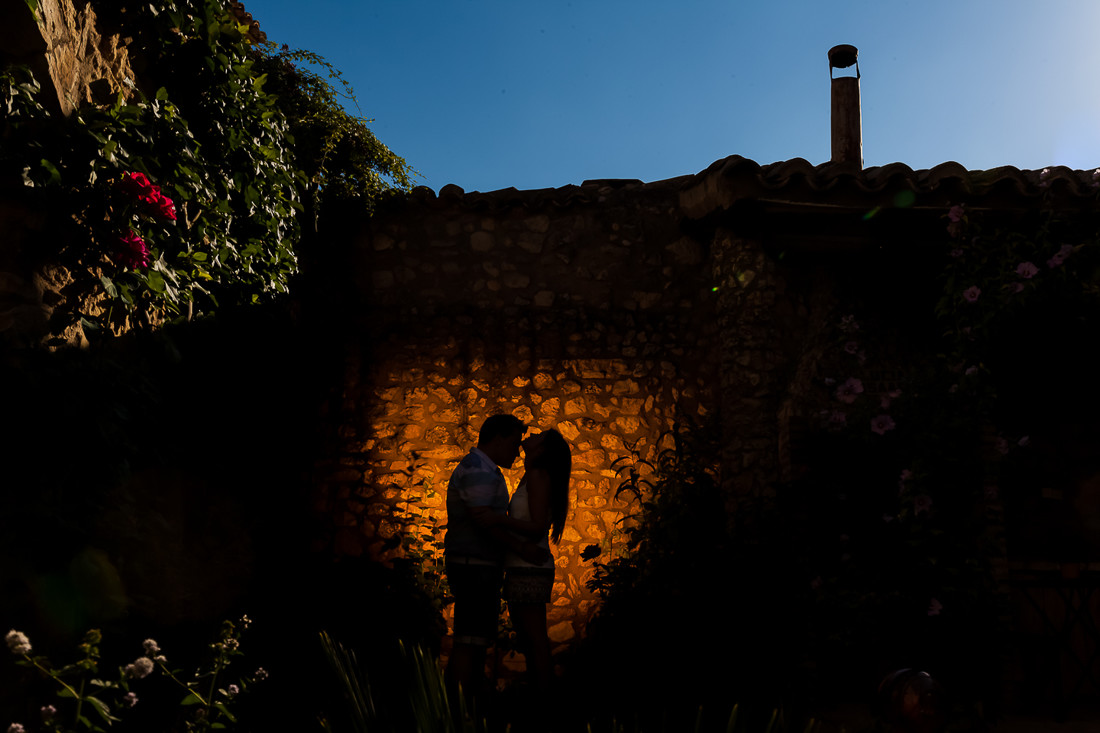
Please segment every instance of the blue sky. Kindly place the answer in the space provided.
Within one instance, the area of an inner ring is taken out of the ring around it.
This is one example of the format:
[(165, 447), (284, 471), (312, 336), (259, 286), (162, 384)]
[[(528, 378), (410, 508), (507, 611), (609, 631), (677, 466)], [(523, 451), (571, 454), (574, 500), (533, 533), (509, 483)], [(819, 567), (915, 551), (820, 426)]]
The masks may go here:
[(1009, 165), (1029, 169), (1058, 165), (1090, 170), (1100, 165), (1100, 3), (1096, 0), (663, 0), (246, 0), (245, 4), (272, 41), (318, 52), (343, 71), (376, 135), (420, 173), (417, 183), (436, 190), (451, 182), (469, 191), (557, 187), (595, 178), (634, 178), (651, 181), (695, 173), (734, 153), (764, 164), (801, 157), (816, 165), (830, 158), (828, 49), (843, 42), (859, 47), (865, 166), (902, 162), (918, 170), (953, 160), (973, 170)]

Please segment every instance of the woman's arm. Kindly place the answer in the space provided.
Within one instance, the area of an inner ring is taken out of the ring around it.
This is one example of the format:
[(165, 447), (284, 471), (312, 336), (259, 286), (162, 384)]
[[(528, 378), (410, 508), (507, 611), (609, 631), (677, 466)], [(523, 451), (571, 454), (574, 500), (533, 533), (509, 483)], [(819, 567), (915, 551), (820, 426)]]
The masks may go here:
[(535, 469), (526, 474), (526, 484), (531, 520), (521, 520), (509, 515), (503, 519), (504, 526), (525, 535), (540, 539), (548, 533), (551, 524), (550, 511), (550, 482), (548, 473), (540, 469)]

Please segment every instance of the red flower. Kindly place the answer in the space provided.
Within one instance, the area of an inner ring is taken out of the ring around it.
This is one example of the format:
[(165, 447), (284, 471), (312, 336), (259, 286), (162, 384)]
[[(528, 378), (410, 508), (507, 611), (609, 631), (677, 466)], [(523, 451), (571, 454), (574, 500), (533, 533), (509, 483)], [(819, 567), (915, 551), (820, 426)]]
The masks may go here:
[(131, 229), (127, 235), (120, 237), (120, 242), (122, 246), (117, 258), (122, 265), (133, 269), (149, 266), (150, 254), (143, 239)]
[(143, 198), (145, 193), (151, 188), (155, 188), (144, 174), (136, 171), (127, 174), (119, 184), (119, 187), (125, 192), (136, 197)]
[(176, 213), (173, 201), (166, 196), (160, 195), (158, 191), (158, 197), (155, 202), (150, 202), (154, 210), (154, 215), (160, 218), (175, 221), (176, 219)]
[(159, 186), (152, 184), (144, 174), (139, 172), (129, 172), (118, 185), (124, 192), (134, 197), (143, 204), (148, 213), (153, 217), (166, 220), (176, 220), (176, 214), (174, 204), (171, 199), (163, 195)]

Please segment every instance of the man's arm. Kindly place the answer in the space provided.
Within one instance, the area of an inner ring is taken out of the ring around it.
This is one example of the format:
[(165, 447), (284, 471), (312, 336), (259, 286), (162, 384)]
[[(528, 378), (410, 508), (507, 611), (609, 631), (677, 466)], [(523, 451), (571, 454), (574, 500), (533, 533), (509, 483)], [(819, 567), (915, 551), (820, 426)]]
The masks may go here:
[(551, 555), (548, 550), (529, 540), (523, 539), (508, 531), (503, 525), (499, 523), (491, 526), (479, 525), (498, 542), (515, 552), (526, 562), (537, 565), (541, 565), (550, 559)]
[(534, 564), (542, 564), (551, 556), (546, 549), (510, 533), (499, 521), (508, 515), (494, 512), (491, 506), (492, 500), (497, 491), (496, 476), (482, 472), (471, 472), (469, 476), (464, 476), (459, 489), (459, 496), (467, 508), (474, 523), (499, 544), (517, 553), (527, 562)]
[(471, 514), (478, 526), (487, 527), (500, 525), (534, 539), (539, 540), (549, 532), (551, 521), (549, 503), (550, 483), (549, 474), (542, 470), (535, 470), (527, 473), (526, 484), (529, 511), (531, 519), (523, 520), (510, 515), (501, 515), (486, 507), (476, 507), (471, 509)]

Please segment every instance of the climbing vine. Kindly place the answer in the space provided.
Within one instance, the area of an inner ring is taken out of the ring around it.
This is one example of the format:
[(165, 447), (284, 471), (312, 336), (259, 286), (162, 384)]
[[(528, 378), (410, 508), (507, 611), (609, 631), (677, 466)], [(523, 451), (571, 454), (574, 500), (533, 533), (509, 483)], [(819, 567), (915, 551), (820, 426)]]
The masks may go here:
[(343, 99), (323, 77), (294, 63), (295, 59), (322, 65), (339, 84), (340, 74), (314, 53), (257, 45), (223, 3), (212, 0), (164, 0), (158, 3), (118, 3), (102, 11), (135, 33), (131, 52), (142, 60), (146, 71), (109, 104), (80, 106), (67, 119), (48, 113), (38, 101), (39, 83), (26, 68), (5, 69), (1, 165), (5, 177), (19, 176), (40, 209), (51, 211), (47, 235), (41, 238), (38, 260), (62, 266), (72, 279), (65, 316), (83, 323), (85, 332), (147, 325), (209, 313), (219, 308), (259, 303), (287, 293), (296, 274), (304, 197), (316, 207), (321, 195), (359, 197), (368, 202), (387, 191), (408, 189), (411, 169), (372, 135), (364, 119), (347, 114), (341, 103), (355, 101), (345, 84)]

